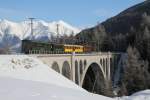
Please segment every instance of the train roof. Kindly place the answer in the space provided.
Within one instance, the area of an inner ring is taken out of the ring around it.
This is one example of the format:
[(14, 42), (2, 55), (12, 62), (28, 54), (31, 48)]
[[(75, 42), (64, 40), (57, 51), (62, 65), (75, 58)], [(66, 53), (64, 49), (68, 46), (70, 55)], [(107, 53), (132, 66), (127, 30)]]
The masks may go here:
[(38, 43), (47, 44), (52, 44), (57, 45), (70, 46), (83, 47), (82, 45), (78, 45), (68, 44), (63, 44), (57, 43), (45, 42), (32, 40), (23, 40), (21, 41), (28, 42)]
[(64, 46), (72, 46), (83, 47), (82, 45), (74, 45), (68, 44), (64, 44)]
[(54, 43), (40, 41), (30, 40), (23, 40), (21, 41), (27, 42), (40, 43), (48, 44), (52, 44)]

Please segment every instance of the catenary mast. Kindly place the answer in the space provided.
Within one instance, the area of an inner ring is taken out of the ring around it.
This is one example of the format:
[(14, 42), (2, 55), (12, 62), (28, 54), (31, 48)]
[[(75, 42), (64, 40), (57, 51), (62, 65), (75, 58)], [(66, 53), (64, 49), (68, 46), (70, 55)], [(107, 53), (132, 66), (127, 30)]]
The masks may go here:
[(31, 39), (33, 39), (33, 20), (36, 18), (28, 18), (30, 21), (31, 26), (30, 24), (31, 27)]

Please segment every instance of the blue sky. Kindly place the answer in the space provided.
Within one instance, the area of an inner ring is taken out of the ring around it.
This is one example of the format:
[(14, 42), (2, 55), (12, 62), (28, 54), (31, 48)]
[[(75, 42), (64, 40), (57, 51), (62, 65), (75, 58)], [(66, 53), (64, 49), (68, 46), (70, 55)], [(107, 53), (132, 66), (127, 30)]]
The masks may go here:
[(129, 7), (138, 3), (142, 2), (144, 0), (0, 0), (0, 19), (6, 19), (14, 21), (20, 21), (27, 20), (28, 17), (34, 17), (38, 19), (41, 19), (46, 21), (63, 20), (75, 26), (80, 27), (86, 27), (95, 25), (97, 22), (101, 22), (105, 20), (110, 17), (115, 15)]

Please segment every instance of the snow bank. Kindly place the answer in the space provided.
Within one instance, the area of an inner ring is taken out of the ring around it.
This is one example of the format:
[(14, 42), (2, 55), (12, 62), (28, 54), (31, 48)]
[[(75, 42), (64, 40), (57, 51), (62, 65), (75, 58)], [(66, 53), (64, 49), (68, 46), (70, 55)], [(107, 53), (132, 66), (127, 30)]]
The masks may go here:
[(150, 100), (150, 90), (144, 90), (146, 91), (141, 91), (134, 94), (130, 96), (125, 96), (120, 98), (120, 100)]

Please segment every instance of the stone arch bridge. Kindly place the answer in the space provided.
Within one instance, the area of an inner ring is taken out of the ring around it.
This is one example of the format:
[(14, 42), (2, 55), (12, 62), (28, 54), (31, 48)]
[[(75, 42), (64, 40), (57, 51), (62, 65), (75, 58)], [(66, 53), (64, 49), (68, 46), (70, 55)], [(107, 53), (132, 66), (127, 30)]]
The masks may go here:
[(81, 54), (74, 54), (76, 53), (68, 54), (33, 54), (29, 56), (33, 56), (36, 57), (39, 59), (49, 66), (49, 67), (53, 69), (59, 73), (63, 75), (77, 84), (82, 87), (91, 92), (93, 92), (101, 94), (101, 93), (103, 90), (104, 84), (108, 82), (113, 79), (114, 70), (118, 62), (118, 59), (120, 54), (118, 53), (113, 53), (107, 52), (109, 53), (104, 53), (99, 52), (99, 53)]

